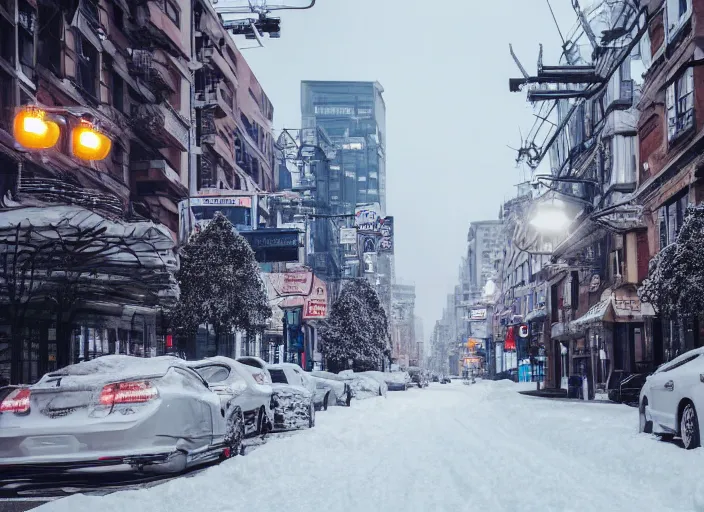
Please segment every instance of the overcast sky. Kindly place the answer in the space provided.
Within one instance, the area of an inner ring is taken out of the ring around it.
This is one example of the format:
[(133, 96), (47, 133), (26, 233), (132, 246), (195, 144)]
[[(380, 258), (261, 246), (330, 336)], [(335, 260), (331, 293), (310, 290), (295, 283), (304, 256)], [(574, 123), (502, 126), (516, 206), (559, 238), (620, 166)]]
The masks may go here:
[[(300, 127), (300, 80), (345, 80), (378, 81), (383, 85), (387, 112), (387, 213), (395, 217), (397, 278), (416, 284), (416, 313), (422, 317), (427, 338), (442, 312), (447, 296), (457, 282), (460, 259), (465, 252), (469, 222), (497, 218), (501, 202), (515, 195), (514, 185), (525, 178), (515, 163), (516, 153), (506, 146), (519, 146), (519, 125), (525, 135), (532, 122), (532, 111), (523, 94), (508, 93), (508, 78), (520, 75), (509, 54), (510, 41), (527, 70), (535, 74), (539, 42), (545, 45), (544, 63), (555, 64), (562, 44), (545, 0), (447, 0), (443, 2), (411, 0), (319, 0), (311, 11), (281, 11), (282, 31), (280, 40), (265, 39), (266, 48), (242, 51), (275, 107), (275, 129)], [(564, 35), (576, 18), (568, 0), (550, 0)], [(238, 41), (242, 47), (250, 42)]]

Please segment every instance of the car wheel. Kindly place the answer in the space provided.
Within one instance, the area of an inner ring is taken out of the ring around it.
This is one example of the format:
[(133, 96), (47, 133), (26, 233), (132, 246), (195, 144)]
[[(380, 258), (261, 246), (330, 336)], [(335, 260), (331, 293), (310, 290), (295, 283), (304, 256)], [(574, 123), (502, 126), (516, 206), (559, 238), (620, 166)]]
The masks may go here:
[(685, 449), (692, 449), (700, 446), (700, 436), (697, 413), (693, 404), (691, 403), (687, 403), (682, 412), (680, 422), (680, 433), (682, 440)]
[(315, 408), (312, 402), (311, 403), (309, 413), (309, 428), (313, 428), (315, 425)]
[(257, 435), (265, 435), (267, 432), (267, 423), (266, 413), (264, 407), (261, 407), (258, 414), (257, 431)]
[(327, 412), (330, 393), (329, 392), (324, 396), (323, 409), (325, 412), (326, 410)]
[(229, 449), (229, 456), (234, 457), (240, 453), (245, 432), (245, 424), (243, 414), (240, 407), (236, 405), (233, 409), (228, 419), (226, 433), (224, 442)]
[(647, 419), (646, 414), (646, 409), (648, 405), (648, 401), (647, 398), (643, 398), (642, 402), (639, 409), (639, 432), (648, 434), (652, 433), (653, 427), (652, 421)]

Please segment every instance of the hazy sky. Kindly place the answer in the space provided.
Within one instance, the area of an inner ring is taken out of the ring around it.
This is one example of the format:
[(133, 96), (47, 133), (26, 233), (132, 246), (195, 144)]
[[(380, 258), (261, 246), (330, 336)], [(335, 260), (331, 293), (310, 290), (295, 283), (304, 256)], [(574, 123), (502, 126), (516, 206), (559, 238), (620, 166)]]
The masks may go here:
[[(456, 285), (461, 255), (465, 254), (467, 232), (470, 221), (497, 218), (501, 202), (515, 194), (514, 184), (525, 178), (515, 163), (516, 153), (506, 146), (519, 146), (519, 125), (525, 135), (533, 120), (532, 111), (523, 94), (508, 93), (508, 78), (521, 76), (509, 54), (510, 41), (530, 74), (536, 71), (539, 42), (545, 45), (544, 62), (553, 65), (559, 55), (561, 42), (545, 0), (447, 0), (443, 2), (410, 0), (319, 0), (311, 11), (281, 11), (282, 31), (280, 40), (265, 39), (265, 49), (242, 50), (275, 107), (275, 128), (300, 128), (300, 80), (345, 80), (378, 81), (383, 85), (387, 112), (387, 213), (395, 217), (397, 278), (416, 283), (416, 313), (422, 317), (427, 337), (442, 313), (447, 294)], [(576, 18), (568, 0), (550, 0), (564, 35)]]

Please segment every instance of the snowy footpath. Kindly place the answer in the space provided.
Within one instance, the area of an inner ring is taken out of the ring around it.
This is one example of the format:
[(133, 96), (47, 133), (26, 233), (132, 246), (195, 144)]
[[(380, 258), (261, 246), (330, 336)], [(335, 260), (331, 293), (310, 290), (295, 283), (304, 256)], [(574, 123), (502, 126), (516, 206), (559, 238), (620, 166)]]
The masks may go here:
[(516, 384), (505, 382), (480, 382), (472, 386), (432, 384), (428, 389), (391, 393), (386, 397), (354, 402), (352, 408), (333, 408), (317, 415), (317, 427), (286, 438), (274, 439), (243, 457), (237, 457), (190, 478), (177, 479), (152, 488), (121, 492), (101, 497), (77, 495), (49, 503), (35, 510), (42, 512), (224, 512), (246, 510), (261, 512), (299, 512), (552, 511), (644, 511), (653, 512), (698, 510), (695, 497), (704, 478), (704, 448), (687, 452), (674, 444), (637, 434), (637, 409), (619, 405), (555, 401), (518, 395)]

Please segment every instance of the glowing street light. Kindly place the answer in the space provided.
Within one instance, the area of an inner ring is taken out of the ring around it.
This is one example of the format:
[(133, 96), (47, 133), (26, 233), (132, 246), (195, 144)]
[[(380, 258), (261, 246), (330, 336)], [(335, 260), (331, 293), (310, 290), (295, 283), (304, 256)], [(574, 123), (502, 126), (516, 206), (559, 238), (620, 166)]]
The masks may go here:
[(553, 202), (552, 204), (547, 204), (539, 205), (537, 210), (528, 222), (539, 232), (545, 234), (557, 234), (564, 233), (569, 226), (571, 222), (562, 204)]
[(60, 136), (60, 129), (57, 123), (47, 117), (46, 111), (38, 108), (29, 107), (20, 110), (16, 115), (13, 124), (13, 134), (16, 141), (22, 146), (28, 149), (48, 149), (55, 146)]
[(28, 150), (44, 150), (54, 148), (58, 143), (61, 133), (60, 125), (72, 127), (70, 141), (71, 155), (84, 160), (93, 161), (103, 160), (109, 155), (113, 142), (104, 134), (98, 128), (94, 123), (64, 108), (28, 106), (18, 110), (13, 121), (13, 134), (17, 143)]
[(80, 125), (72, 130), (71, 139), (71, 148), (73, 155), (80, 159), (96, 161), (103, 160), (109, 155), (112, 145), (112, 141), (88, 122), (82, 120)]

